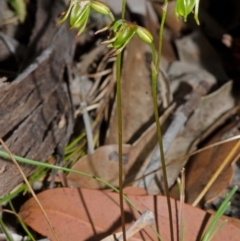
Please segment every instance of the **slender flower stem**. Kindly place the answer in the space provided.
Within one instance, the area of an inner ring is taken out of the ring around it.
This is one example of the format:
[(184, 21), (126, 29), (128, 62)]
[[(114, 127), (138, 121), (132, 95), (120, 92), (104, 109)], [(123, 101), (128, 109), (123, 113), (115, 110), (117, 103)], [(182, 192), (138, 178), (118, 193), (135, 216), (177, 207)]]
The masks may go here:
[(156, 68), (159, 69), (161, 60), (162, 51), (163, 35), (164, 26), (166, 18), (168, 4), (168, 0), (165, 0), (164, 2), (164, 6), (162, 7), (163, 11), (162, 16), (160, 27), (159, 34), (159, 40), (158, 53), (158, 57), (156, 65)]
[[(119, 199), (120, 205), (121, 217), (122, 229), (123, 241), (127, 241), (126, 236), (125, 222), (124, 209), (124, 205), (123, 200), (124, 202), (123, 187), (123, 170), (122, 151), (122, 109), (121, 90), (121, 67), (122, 53), (117, 54), (117, 60), (116, 64), (117, 68), (116, 74), (117, 90), (117, 99), (118, 119), (118, 139), (119, 169)], [(122, 0), (122, 19), (124, 19), (125, 15), (126, 4), (126, 0)]]
[(122, 3), (122, 19), (126, 18), (125, 17), (126, 1), (127, 0), (123, 0)]
[(124, 213), (123, 196), (123, 171), (122, 165), (123, 167), (122, 154), (122, 111), (121, 88), (121, 61), (122, 55), (121, 53), (117, 55), (117, 71), (116, 75), (117, 83), (117, 100), (118, 120), (118, 140), (119, 168), (119, 196), (120, 202), (121, 218), (122, 226), (123, 240), (126, 241), (125, 219)]
[(169, 217), (169, 221), (170, 231), (171, 241), (174, 241), (173, 230), (172, 212), (168, 185), (166, 166), (165, 159), (163, 146), (162, 137), (161, 127), (159, 121), (158, 105), (157, 100), (157, 83), (158, 71), (160, 67), (162, 51), (163, 33), (164, 25), (166, 17), (167, 10), (168, 0), (165, 0), (164, 2), (162, 18), (160, 27), (159, 36), (159, 44), (157, 62), (155, 63), (155, 50), (152, 51), (152, 60), (155, 65), (156, 66), (152, 66), (152, 90), (154, 107), (154, 111), (156, 124), (158, 139), (160, 152), (161, 156), (161, 160), (163, 176), (164, 184), (165, 188), (165, 192), (167, 200)]
[(109, 16), (112, 22), (116, 21), (115, 20), (115, 18), (113, 14), (112, 13), (111, 11), (109, 15)]

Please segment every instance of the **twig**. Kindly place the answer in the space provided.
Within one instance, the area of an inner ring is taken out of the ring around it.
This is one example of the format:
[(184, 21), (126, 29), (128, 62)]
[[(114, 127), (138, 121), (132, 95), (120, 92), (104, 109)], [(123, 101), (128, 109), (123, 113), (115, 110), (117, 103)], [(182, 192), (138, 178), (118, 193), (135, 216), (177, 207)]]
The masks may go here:
[(90, 122), (90, 118), (88, 113), (87, 110), (87, 106), (86, 102), (82, 101), (80, 105), (82, 113), (83, 113), (83, 119), (85, 127), (87, 140), (88, 146), (88, 154), (90, 154), (90, 155), (94, 153), (93, 137), (92, 130)]
[(211, 178), (205, 187), (198, 196), (193, 203), (192, 206), (196, 206), (206, 193), (212, 185), (219, 175), (223, 170), (236, 153), (240, 147), (240, 139), (234, 146), (225, 159)]
[(180, 200), (179, 217), (179, 240), (184, 240), (183, 235), (184, 228), (183, 223), (184, 225), (183, 220), (183, 207), (185, 200), (185, 170), (186, 169), (182, 168), (181, 173), (181, 181), (180, 196)]
[[(132, 226), (127, 229), (126, 234), (126, 239), (128, 239), (147, 226), (149, 226), (153, 224), (154, 220), (154, 215), (151, 211), (147, 211), (143, 213)], [(105, 238), (102, 240), (100, 241), (122, 241), (123, 239), (122, 232), (121, 232), (117, 234), (114, 234)], [(118, 236), (117, 238), (115, 237)]]

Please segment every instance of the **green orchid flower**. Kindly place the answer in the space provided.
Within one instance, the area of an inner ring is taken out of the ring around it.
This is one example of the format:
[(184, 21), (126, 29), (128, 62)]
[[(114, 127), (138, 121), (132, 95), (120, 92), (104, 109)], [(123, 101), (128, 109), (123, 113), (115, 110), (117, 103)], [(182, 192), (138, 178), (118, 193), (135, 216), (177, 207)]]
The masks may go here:
[(69, 16), (70, 28), (71, 29), (76, 28), (80, 28), (76, 36), (79, 36), (85, 29), (87, 24), (91, 9), (101, 14), (108, 15), (112, 18), (113, 18), (113, 16), (111, 12), (109, 7), (104, 3), (100, 1), (96, 0), (70, 0), (69, 5), (66, 11), (60, 14), (61, 18), (62, 17), (60, 21), (56, 24), (57, 26), (61, 24), (66, 21)]
[(176, 17), (181, 16), (183, 17), (186, 23), (187, 17), (193, 10), (194, 8), (194, 17), (198, 25), (199, 25), (198, 13), (199, 7), (199, 1), (201, 0), (177, 0), (175, 9), (175, 13)]
[(116, 21), (102, 29), (97, 31), (95, 34), (97, 34), (106, 30), (110, 29), (112, 30), (111, 35), (112, 37), (108, 38), (110, 39), (101, 43), (104, 44), (108, 44), (108, 46), (106, 47), (117, 49), (109, 55), (111, 56), (109, 57), (115, 56), (121, 52), (126, 46), (135, 34), (143, 41), (148, 44), (152, 44), (153, 38), (151, 34), (148, 30), (133, 23), (127, 21), (123, 19), (121, 19)]

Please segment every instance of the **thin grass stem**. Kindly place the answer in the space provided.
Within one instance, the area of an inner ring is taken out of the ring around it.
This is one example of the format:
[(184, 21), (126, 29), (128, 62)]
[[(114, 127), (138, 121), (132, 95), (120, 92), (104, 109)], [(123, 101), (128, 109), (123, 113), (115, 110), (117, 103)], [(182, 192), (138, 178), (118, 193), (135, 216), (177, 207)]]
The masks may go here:
[(18, 215), (11, 201), (12, 200), (9, 200), (9, 204), (13, 212), (13, 213), (17, 218), (22, 227), (28, 236), (29, 239), (33, 241), (35, 241), (35, 239), (32, 235), (28, 228), (27, 227), (24, 223), (20, 216)]
[(6, 227), (1, 217), (0, 218), (0, 226), (4, 234), (5, 234), (8, 241), (13, 241), (13, 240)]
[(210, 223), (202, 239), (202, 241), (207, 241), (211, 240), (208, 238), (213, 237), (212, 235), (214, 231), (214, 228), (221, 217), (227, 209), (228, 208), (230, 204), (230, 200), (238, 189), (238, 188), (236, 185), (226, 197), (218, 209)]

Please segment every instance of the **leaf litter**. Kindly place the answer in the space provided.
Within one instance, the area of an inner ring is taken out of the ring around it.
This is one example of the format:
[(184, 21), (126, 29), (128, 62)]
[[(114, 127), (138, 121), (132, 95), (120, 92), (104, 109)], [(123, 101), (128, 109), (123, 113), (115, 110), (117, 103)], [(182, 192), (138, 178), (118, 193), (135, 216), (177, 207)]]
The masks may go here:
[[(19, 70), (26, 75), (18, 60), (24, 59), (23, 54), (28, 48), (30, 58), (24, 63), (26, 67), (31, 63), (30, 59), (38, 63), (34, 73), (26, 77), (30, 79), (37, 76), (37, 82), (41, 71), (46, 70), (46, 61), (48, 66), (53, 66), (48, 73), (57, 73), (67, 79), (64, 83), (61, 78), (61, 91), (43, 95), (44, 103), (51, 103), (48, 107), (42, 105), (43, 112), (50, 123), (42, 130), (43, 136), (39, 135), (37, 140), (26, 146), (18, 144), (29, 140), (28, 135), (34, 136), (30, 127), (20, 136), (24, 127), (40, 117), (40, 110), (31, 116), (33, 110), (21, 114), (21, 118), (9, 121), (7, 126), (13, 133), (6, 131), (7, 143), (15, 154), (44, 161), (55, 151), (56, 144), (48, 131), (53, 129), (58, 141), (62, 139), (60, 146), (65, 147), (72, 132), (71, 141), (86, 131), (86, 135), (71, 147), (66, 155), (67, 162), (60, 164), (100, 177), (118, 188), (118, 154), (117, 137), (118, 133), (115, 97), (115, 58), (107, 58), (108, 52), (105, 46), (98, 45), (101, 39), (94, 37), (94, 28), (105, 23), (106, 19), (98, 20), (96, 16), (89, 16), (92, 20), (83, 35), (74, 41), (70, 33), (68, 37), (74, 42), (66, 49), (64, 44), (55, 40), (66, 30), (58, 30), (52, 25), (48, 25), (48, 32), (42, 35), (41, 41), (35, 46), (35, 39), (41, 34), (42, 22), (38, 20), (46, 16), (45, 3), (37, 1), (36, 27), (31, 36), (29, 43), (23, 42), (21, 38), (15, 39), (16, 26), (6, 24), (1, 17), (0, 66), (0, 90), (3, 94), (10, 91), (11, 83)], [(239, 70), (236, 66), (238, 46), (235, 35), (232, 49), (235, 69), (229, 67), (221, 54), (222, 46), (214, 45), (209, 35), (208, 24), (202, 32), (191, 24), (187, 25), (181, 21), (176, 21), (173, 11), (175, 2), (171, 1), (169, 6), (164, 33), (162, 63), (159, 71), (158, 88), (159, 108), (162, 115), (161, 119), (169, 183), (172, 197), (179, 200), (179, 195), (176, 185), (176, 180), (182, 167), (186, 167), (186, 202), (191, 204), (202, 190), (213, 173), (221, 164), (234, 145), (235, 141), (227, 143), (178, 162), (174, 161), (201, 147), (239, 134), (239, 121), (238, 98), (234, 94), (236, 81), (232, 76)], [(122, 72), (123, 118), (123, 139), (124, 183), (136, 206), (144, 211), (148, 209), (154, 212), (152, 194), (156, 194), (155, 201), (161, 210), (157, 214), (161, 234), (164, 240), (169, 240), (168, 233), (166, 208), (162, 210), (165, 205), (159, 161), (151, 92), (149, 48), (134, 37), (124, 52)], [(61, 240), (88, 240), (99, 240), (117, 231), (117, 222), (120, 218), (117, 195), (110, 192), (69, 188), (60, 188), (41, 192), (38, 196), (42, 201), (60, 235), (65, 235)], [(202, 199), (199, 207), (214, 212), (220, 204), (226, 192), (234, 185), (239, 185), (239, 156), (236, 152), (236, 157), (232, 159)], [(158, 18), (162, 16), (162, 8), (158, 1), (142, 1), (136, 5), (133, 0), (128, 6), (128, 14), (133, 18), (136, 13), (158, 42)], [(45, 236), (51, 237), (45, 222), (31, 199), (22, 206), (20, 213), (32, 228)], [(185, 240), (191, 240), (192, 235), (197, 235), (205, 213), (197, 209), (184, 204), (184, 213), (186, 233)], [(106, 186), (91, 179), (71, 173), (65, 176), (68, 186), (91, 189), (105, 189)], [(20, 177), (13, 180), (14, 172), (7, 162), (1, 159), (0, 168), (4, 175), (8, 175), (9, 188), (1, 188), (1, 197), (22, 181)], [(51, 41), (60, 49), (65, 49), (67, 53), (54, 59), (53, 54), (42, 64), (39, 60)], [(219, 233), (219, 237), (223, 237), (227, 240), (238, 237), (239, 230), (228, 223)], [(239, 205), (237, 205), (238, 192), (233, 199), (233, 204), (228, 212), (230, 216), (239, 218)], [(121, 5), (118, 1), (106, 1), (116, 14), (120, 13)], [(157, 240), (148, 226), (139, 232), (152, 240)], [(131, 216), (131, 223), (139, 215), (131, 209), (129, 205), (125, 205), (127, 215)], [(50, 84), (49, 92), (57, 74), (46, 78)], [(67, 107), (63, 104), (58, 105), (59, 95), (66, 99)], [(198, 91), (203, 82), (208, 86), (205, 92)], [(26, 124), (15, 130), (16, 123), (25, 122)], [(34, 170), (24, 169), (25, 174), (29, 176)], [(129, 240), (142, 240), (138, 234)], [(185, 117), (179, 121), (178, 114), (183, 113)], [(57, 10), (63, 2), (58, 3), (54, 1)], [(54, 10), (49, 17), (56, 20)], [(101, 217), (104, 217), (105, 226), (101, 226)], [(14, 55), (9, 46), (18, 51)], [(84, 199), (79, 200), (79, 193), (83, 194)], [(2, 4), (2, 8), (9, 9), (8, 5)], [(9, 59), (15, 63), (9, 67)], [(27, 14), (25, 22), (30, 21)], [(192, 228), (192, 219), (196, 225)], [(0, 110), (5, 107), (0, 104)], [(59, 65), (54, 66), (55, 60)]]
[[(38, 195), (38, 197), (45, 209), (58, 235), (61, 240), (100, 240), (109, 235), (116, 232), (121, 229), (118, 194), (96, 190), (65, 188), (59, 188), (44, 191)], [(160, 233), (163, 240), (170, 240), (169, 233), (167, 206), (166, 200), (163, 196), (157, 195), (158, 196), (147, 195), (143, 196), (129, 195), (128, 198), (135, 204), (141, 213), (148, 210), (154, 212), (156, 222), (154, 226)], [(27, 224), (45, 236), (49, 236), (52, 241), (54, 239), (46, 222), (33, 199), (29, 199), (21, 208), (20, 214)], [(192, 237), (196, 237), (201, 229), (202, 222), (206, 217), (206, 212), (186, 204), (185, 203), (184, 208), (185, 241), (191, 241)], [(237, 240), (240, 230), (232, 224), (226, 224), (219, 232), (213, 240)], [(158, 240), (151, 227), (147, 227), (135, 235), (133, 239), (131, 238), (128, 240)], [(135, 219), (139, 218), (139, 212), (133, 209), (129, 204), (125, 202), (126, 227), (129, 227)], [(176, 222), (176, 213), (179, 203), (172, 199), (173, 212), (174, 222)], [(178, 235), (175, 232), (175, 237)]]

